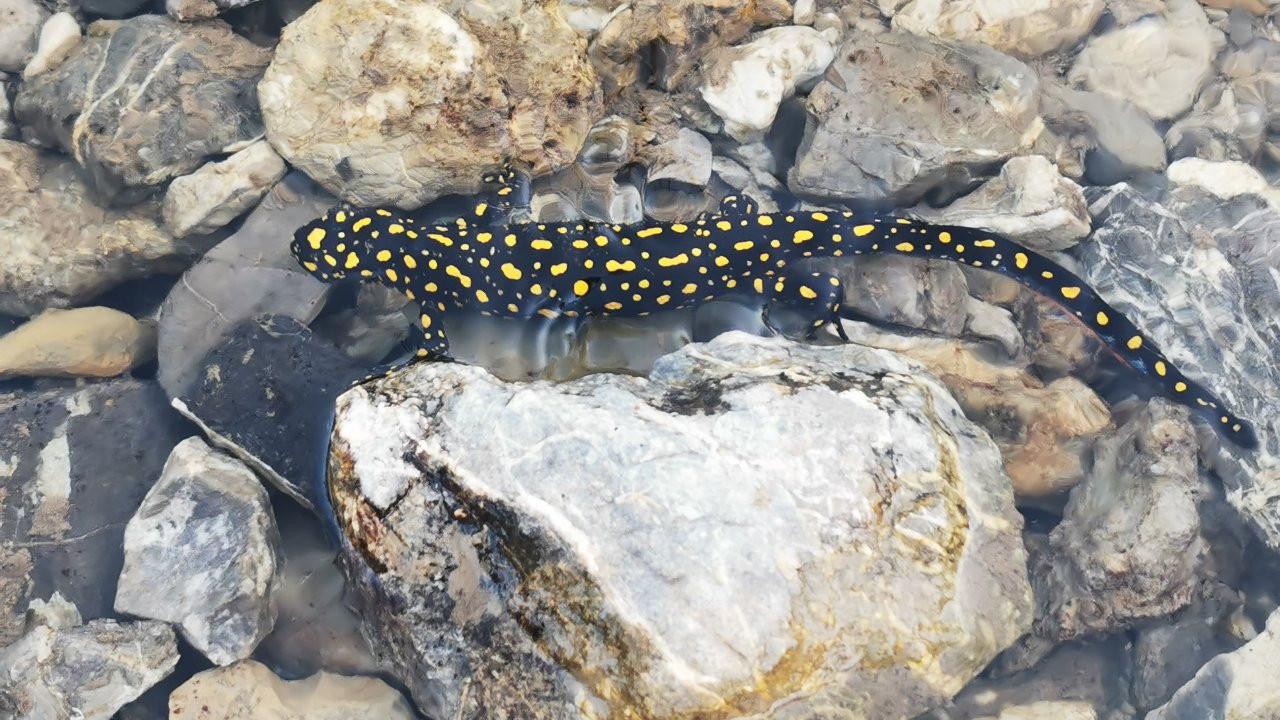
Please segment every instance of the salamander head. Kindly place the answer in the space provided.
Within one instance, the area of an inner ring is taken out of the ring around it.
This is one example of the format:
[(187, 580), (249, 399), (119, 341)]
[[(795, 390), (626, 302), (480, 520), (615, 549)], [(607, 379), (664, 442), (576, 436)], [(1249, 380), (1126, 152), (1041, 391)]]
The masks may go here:
[(295, 232), (290, 248), (293, 255), (308, 272), (320, 280), (331, 282), (361, 278), (358, 270), (366, 266), (368, 249), (365, 240), (348, 230), (349, 220), (356, 211), (341, 206), (304, 225)]

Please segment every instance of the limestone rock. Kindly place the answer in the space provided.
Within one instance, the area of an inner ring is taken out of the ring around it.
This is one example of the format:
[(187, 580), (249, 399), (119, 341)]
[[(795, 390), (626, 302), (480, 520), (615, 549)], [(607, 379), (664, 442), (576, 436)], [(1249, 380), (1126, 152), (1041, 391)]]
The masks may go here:
[(1212, 74), (1214, 61), (1225, 42), (1221, 32), (1210, 25), (1199, 3), (1194, 0), (1169, 0), (1167, 15), (1146, 18), (1091, 39), (1080, 53), (1068, 76), (1072, 82), (1094, 91), (1131, 102), (1157, 120), (1176, 117), (1190, 107), (1201, 87)]
[(1280, 715), (1280, 696), (1275, 679), (1280, 671), (1280, 610), (1270, 616), (1265, 631), (1239, 649), (1215, 658), (1202, 667), (1192, 680), (1176, 692), (1169, 702), (1151, 712), (1147, 717), (1151, 720), (1174, 720), (1211, 715), (1232, 718), (1268, 718)]
[(967, 422), (938, 382), (894, 355), (855, 346), (819, 348), (731, 333), (662, 358), (649, 379), (599, 374), (557, 385), (502, 383), (478, 368), (457, 364), (421, 364), (340, 397), (330, 463), (336, 514), (346, 533), (345, 556), (376, 646), (391, 660), (427, 716), (488, 718), (512, 708), (525, 718), (579, 718), (588, 704), (618, 716), (792, 719), (836, 710), (855, 716), (913, 716), (953, 694), (1026, 627), (1029, 600), (1017, 516), (994, 446)]
[(704, 100), (725, 122), (725, 132), (740, 142), (759, 140), (772, 125), (780, 103), (795, 93), (798, 87), (806, 86), (821, 75), (834, 58), (832, 42), (821, 32), (805, 26), (786, 26), (763, 31), (746, 44), (713, 52), (708, 59), (700, 91)]
[(258, 141), (220, 162), (210, 162), (190, 174), (175, 179), (166, 191), (162, 208), (166, 228), (176, 237), (211, 232), (227, 224), (245, 211), (254, 207), (262, 198), (285, 174), (285, 164), (266, 141)]
[(193, 171), (211, 155), (232, 151), (261, 135), (263, 130), (252, 89), (270, 58), (270, 52), (237, 35), (222, 21), (185, 26), (165, 16), (144, 15), (121, 21), (101, 21), (90, 26), (86, 37), (61, 64), (24, 82), (15, 102), (15, 114), (28, 139), (67, 151), (83, 169), (96, 191), (118, 203), (129, 203), (152, 193), (170, 179)]
[(18, 641), (0, 651), (0, 712), (17, 720), (109, 720), (116, 711), (172, 672), (178, 661), (178, 649), (173, 631), (167, 624), (158, 622), (124, 622), (103, 619), (68, 628), (59, 628), (37, 623)]
[[(476, 191), (481, 169), (509, 156), (543, 174), (571, 163), (601, 107), (601, 95), (581, 41), (556, 11), (531, 0), (501, 5), (459, 2), (440, 6), (425, 0), (326, 0), (286, 27), (272, 63), (258, 87), (270, 142), (283, 157), (334, 194), (359, 205), (391, 204), (413, 209), (443, 194)], [(354, 23), (363, 29), (357, 36), (346, 32)]]
[(279, 534), (265, 488), (243, 464), (210, 448), (195, 436), (178, 444), (172, 451), (160, 476), (127, 526), (124, 537), (125, 556), (114, 605), (117, 612), (176, 623), (184, 638), (219, 666), (248, 657), (274, 625), (277, 610), (273, 593), (277, 584)]
[(15, 376), (62, 376), (107, 377), (119, 375), (153, 358), (155, 350), (155, 331), (153, 327), (139, 322), (127, 314), (106, 307), (87, 307), (70, 310), (49, 310), (0, 338), (0, 377)]
[(952, 40), (981, 43), (1001, 51), (1024, 57), (1035, 57), (1071, 47), (1090, 32), (1104, 9), (1104, 0), (1075, 0), (1068, 2), (1049, 0), (991, 2), (980, 0), (912, 0), (893, 14), (893, 29)]
[(1088, 236), (1091, 229), (1087, 205), (1082, 189), (1074, 182), (1060, 175), (1054, 166), (1041, 155), (1016, 157), (1005, 163), (998, 176), (985, 183), (976, 191), (941, 209), (918, 206), (914, 213), (931, 222), (984, 228), (1000, 234), (1040, 252), (1063, 250)]
[(50, 14), (36, 0), (1, 0), (0, 5), (0, 72), (17, 72), (22, 70), (36, 49), (41, 26)]
[(252, 660), (243, 660), (227, 667), (211, 669), (197, 674), (172, 693), (169, 698), (170, 720), (348, 720), (363, 718), (383, 720), (413, 720), (416, 716), (401, 694), (381, 680), (370, 677), (350, 677), (324, 672), (303, 679), (288, 681), (279, 678), (264, 665)]
[(5, 226), (6, 258), (0, 265), (0, 312), (27, 317), (45, 309), (80, 305), (125, 280), (179, 269), (206, 247), (201, 241), (177, 242), (158, 226), (148, 208), (118, 210), (101, 207), (89, 189), (79, 179), (72, 163), (60, 157), (39, 154), (35, 149), (18, 142), (0, 141), (0, 225)]
[(841, 46), (826, 76), (808, 96), (808, 121), (795, 164), (788, 176), (792, 192), (828, 197), (911, 204), (935, 188), (946, 187), (950, 173), (968, 179), (973, 172), (1015, 156), (1031, 146), (1039, 132), (1039, 83), (1034, 72), (1023, 63), (984, 46), (940, 43), (903, 33), (853, 33)]
[(259, 0), (165, 0), (165, 10), (173, 18), (183, 21), (191, 21), (211, 18), (216, 16), (223, 11), (247, 6)]
[(79, 25), (74, 16), (67, 12), (58, 12), (49, 18), (44, 24), (41, 29), (36, 53), (23, 69), (23, 79), (29, 79), (34, 76), (47, 71), (61, 63), (81, 41), (81, 33)]
[(1163, 170), (1167, 163), (1165, 146), (1150, 117), (1131, 103), (1101, 93), (1070, 89), (1056, 83), (1046, 83), (1044, 91), (1046, 121), (1055, 129), (1090, 148), (1086, 158), (1086, 174), (1091, 184), (1110, 185), (1139, 173)]

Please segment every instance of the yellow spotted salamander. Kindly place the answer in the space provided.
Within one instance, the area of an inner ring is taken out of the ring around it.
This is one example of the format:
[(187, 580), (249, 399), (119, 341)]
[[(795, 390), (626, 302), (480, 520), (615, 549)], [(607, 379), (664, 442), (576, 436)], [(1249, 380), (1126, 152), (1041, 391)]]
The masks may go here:
[(418, 358), (449, 360), (449, 344), (439, 316), (455, 306), (507, 317), (645, 316), (655, 311), (687, 307), (725, 296), (755, 296), (763, 300), (765, 323), (771, 309), (782, 308), (801, 314), (812, 332), (831, 322), (840, 334), (841, 282), (835, 275), (804, 268), (803, 259), (890, 253), (948, 260), (1006, 275), (1060, 304), (1084, 323), (1127, 367), (1158, 382), (1165, 395), (1205, 418), (1237, 445), (1253, 449), (1257, 441), (1249, 424), (1224, 408), (1206, 389), (1179, 371), (1134, 325), (1067, 269), (1003, 237), (972, 228), (934, 225), (881, 213), (864, 217), (849, 211), (757, 213), (749, 197), (726, 197), (717, 213), (682, 222), (623, 225), (592, 222), (507, 223), (520, 177), (508, 169), (484, 178), (495, 187), (467, 216), (445, 224), (422, 225), (403, 212), (386, 208), (364, 209), (340, 206), (296, 231), (291, 251), (306, 270), (322, 281), (369, 280), (393, 287), (420, 304)]

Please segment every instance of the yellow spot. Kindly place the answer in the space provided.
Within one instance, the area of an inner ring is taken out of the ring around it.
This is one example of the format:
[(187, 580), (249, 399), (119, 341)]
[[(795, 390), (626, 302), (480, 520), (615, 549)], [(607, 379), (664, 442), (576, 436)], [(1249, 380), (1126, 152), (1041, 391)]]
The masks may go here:
[(386, 262), (390, 260), (392, 255), (389, 250), (381, 250), (375, 255), (376, 259), (380, 262)]
[(536, 250), (548, 250), (552, 249), (553, 245), (550, 241), (543, 239), (532, 240), (531, 247)]
[(472, 283), (470, 278), (462, 273), (455, 265), (446, 265), (446, 274), (453, 277), (457, 278), (462, 286), (465, 288), (470, 288)]
[(407, 236), (412, 239), (417, 239), (419, 236), (417, 232), (410, 230), (406, 232)]
[(615, 311), (622, 309), (622, 303), (616, 301), (612, 301), (605, 304), (605, 308), (608, 310)]
[(833, 234), (831, 237), (833, 243), (839, 243), (843, 240), (842, 239), (841, 235), (837, 234)]
[(510, 303), (506, 306), (508, 311), (514, 314), (519, 312), (519, 307), (514, 303)]
[(897, 220), (896, 218), (896, 223), (903, 225), (907, 225), (911, 224), (911, 220), (903, 218), (898, 218)]
[(636, 264), (631, 259), (624, 262), (620, 262), (612, 259), (606, 261), (606, 269), (610, 272), (628, 272), (636, 270)]
[(799, 292), (801, 296), (807, 299), (813, 299), (817, 297), (817, 293), (809, 287), (802, 284), (799, 288)]
[(1232, 425), (1232, 430), (1236, 432), (1240, 432), (1242, 428), (1242, 427), (1239, 423)]
[(1102, 311), (1098, 311), (1096, 315), (1096, 321), (1099, 326), (1106, 326), (1109, 322), (1109, 318), (1106, 313)]
[(955, 247), (956, 252), (959, 253), (963, 253), (965, 248), (963, 244), (957, 244)]
[[(813, 232), (806, 230), (797, 230), (793, 236), (793, 243), (800, 244), (813, 238)], [(815, 213), (815, 215), (819, 215), (821, 213)]]
[(914, 251), (914, 247), (911, 243), (903, 242), (896, 245), (894, 248), (900, 252), (908, 253)]
[(424, 289), (426, 292), (433, 293), (437, 292), (438, 288), (437, 284), (433, 282), (425, 283)]
[(317, 270), (318, 266), (314, 263), (308, 262), (303, 262), (303, 266), (308, 270), (313, 272)]
[(815, 212), (811, 214), (812, 219), (821, 222), (825, 222), (829, 219), (827, 214), (820, 212)]
[(875, 230), (875, 225), (871, 224), (865, 224), (863, 225), (856, 226), (852, 229), (856, 237), (861, 237), (871, 233)]
[(638, 286), (642, 289), (646, 289), (649, 288), (651, 283), (648, 279), (642, 279), (638, 282)]
[(476, 292), (476, 298), (482, 303), (486, 304), (489, 302), (489, 298), (486, 292), (479, 288)]
[(1128, 340), (1126, 344), (1130, 350), (1136, 350), (1140, 348), (1142, 344), (1142, 337), (1135, 335)]
[(475, 214), (478, 216), (482, 216), (487, 211), (488, 205), (482, 202), (483, 203), (478, 203), (475, 207)]
[(492, 238), (492, 234), (487, 232), (481, 232), (476, 235), (477, 242), (482, 243), (486, 243), (490, 242)]
[(1224, 415), (1220, 417), (1221, 422), (1225, 424), (1229, 422), (1229, 417)]
[(322, 257), (324, 257), (325, 262), (331, 266), (336, 266), (338, 263), (336, 259), (332, 255), (326, 254)]
[(607, 246), (609, 239), (605, 236), (601, 235), (597, 235), (594, 239), (597, 246), (602, 247)]
[(1166, 365), (1163, 361), (1157, 360), (1154, 364), (1155, 371), (1159, 376), (1164, 377), (1167, 373), (1167, 369)]
[(572, 244), (574, 248), (579, 249), (585, 249), (589, 247), (589, 243), (585, 240), (579, 239), (578, 240), (574, 240)]
[(558, 276), (564, 274), (567, 270), (567, 263), (558, 263), (550, 267), (550, 271), (553, 276)]
[(637, 231), (635, 236), (643, 238), (657, 235), (663, 232), (663, 227), (652, 227)]
[(534, 283), (536, 284), (531, 285), (529, 289), (530, 293), (534, 295), (542, 295), (542, 288), (540, 284)]
[(356, 232), (360, 231), (365, 227), (371, 224), (371, 218), (363, 218), (356, 221), (352, 224), (352, 230)]
[(717, 267), (723, 267), (728, 265), (730, 261), (727, 257), (723, 256), (717, 256), (714, 261)]
[(510, 187), (501, 187), (497, 192), (498, 195), (503, 196), (510, 194), (514, 189)]
[(452, 239), (444, 235), (436, 233), (428, 233), (429, 238), (447, 247), (454, 244)]
[(762, 226), (768, 226), (772, 225), (773, 221), (771, 217), (767, 215), (761, 215), (757, 217), (757, 222)]
[(392, 213), (385, 209), (380, 208), (374, 211), (376, 214), (383, 217), (391, 217)]
[(691, 282), (683, 286), (682, 292), (686, 294), (694, 294), (697, 290), (697, 284)]
[(338, 211), (335, 216), (335, 220), (339, 223), (343, 223), (346, 221), (347, 217), (346, 213), (342, 211)]
[(417, 266), (417, 261), (413, 256), (409, 255), (404, 255), (403, 260), (404, 264), (410, 269), (415, 269)]
[(764, 290), (763, 281), (760, 277), (753, 280), (753, 286), (756, 292), (762, 294)]
[(393, 234), (400, 234), (404, 233), (405, 229), (402, 225), (394, 223), (388, 226), (388, 233)]
[(580, 297), (586, 295), (590, 288), (589, 284), (584, 280), (576, 280), (573, 286), (573, 292)]
[(359, 265), (359, 258), (355, 252), (350, 252), (347, 256), (345, 264), (345, 268), (349, 269), (353, 269)]
[(1029, 261), (1028, 256), (1024, 253), (1019, 252), (1015, 254), (1015, 264), (1018, 269), (1025, 269), (1027, 266)]
[(426, 314), (422, 314), (420, 317), (420, 323), (423, 328), (428, 328), (432, 325), (432, 320), (430, 316)]
[(689, 260), (688, 254), (682, 253), (671, 258), (664, 257), (658, 259), (658, 265), (662, 267), (671, 267), (686, 264)]
[(491, 264), (489, 258), (483, 257), (478, 261), (482, 268), (488, 268)]
[(1069, 299), (1075, 299), (1080, 293), (1080, 288), (1073, 286), (1063, 286), (1060, 291), (1063, 296)]
[(950, 243), (952, 239), (951, 233), (944, 231), (939, 233), (938, 237), (940, 242), (944, 244)]
[(995, 247), (995, 241), (990, 239), (985, 239), (983, 240), (978, 240), (973, 243), (975, 247), (986, 248), (990, 248)]
[(754, 243), (751, 241), (742, 241), (738, 242), (733, 246), (735, 250), (742, 251), (748, 251), (754, 247)]
[(321, 247), (321, 243), (326, 235), (326, 231), (322, 228), (315, 228), (310, 231), (307, 236), (307, 240), (313, 249), (317, 250)]
[(716, 223), (716, 225), (719, 229), (723, 231), (729, 231), (732, 227), (731, 223), (722, 220)]
[(688, 225), (681, 223), (675, 223), (670, 226), (673, 231), (677, 233), (682, 233), (688, 231)]
[(655, 298), (656, 303), (660, 305), (666, 305), (670, 300), (670, 295), (663, 294)]
[(517, 243), (517, 239), (516, 235), (512, 234), (507, 234), (504, 239), (505, 244), (509, 247), (514, 247)]
[(522, 271), (511, 263), (510, 262), (502, 264), (501, 269), (505, 277), (510, 280), (520, 280), (522, 277)]
[(398, 282), (398, 276), (395, 270), (389, 268), (385, 270), (386, 277), (392, 282)]
[(1046, 279), (1052, 279), (1054, 275), (1051, 271), (1046, 270), (1041, 272), (1041, 276)]

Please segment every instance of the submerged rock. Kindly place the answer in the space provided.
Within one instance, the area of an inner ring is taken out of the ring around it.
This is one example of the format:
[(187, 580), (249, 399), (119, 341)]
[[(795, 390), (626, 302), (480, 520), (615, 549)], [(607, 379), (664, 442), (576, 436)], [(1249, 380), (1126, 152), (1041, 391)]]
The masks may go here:
[(144, 15), (122, 21), (101, 21), (90, 26), (87, 36), (60, 65), (23, 83), (15, 103), (15, 113), (28, 138), (67, 151), (84, 170), (95, 190), (116, 202), (132, 202), (148, 195), (171, 179), (195, 170), (211, 155), (231, 151), (261, 135), (263, 130), (252, 88), (271, 57), (269, 52), (236, 34), (222, 21), (185, 26), (164, 16)]
[(826, 76), (807, 97), (808, 121), (795, 163), (788, 176), (791, 190), (825, 197), (854, 198), (910, 205), (935, 188), (947, 185), (954, 174), (964, 187), (972, 174), (1029, 149), (1043, 127), (1038, 116), (1039, 82), (1033, 70), (1019, 61), (981, 45), (939, 43), (904, 33), (853, 33), (840, 48)]
[(180, 627), (183, 637), (217, 665), (226, 665), (249, 656), (275, 624), (279, 534), (264, 486), (243, 464), (211, 448), (195, 436), (178, 444), (172, 451), (160, 476), (127, 526), (124, 537), (125, 558), (114, 603), (117, 612), (172, 622)]
[[(270, 142), (287, 160), (336, 195), (361, 206), (391, 204), (413, 209), (444, 194), (477, 190), (481, 168), (510, 157), (543, 174), (571, 163), (601, 107), (601, 95), (582, 42), (555, 9), (530, 0), (502, 5), (460, 3), (444, 8), (423, 0), (332, 0), (318, 4), (285, 28), (274, 58), (258, 89)], [(355, 24), (363, 29), (357, 36), (347, 32)]]
[(110, 377), (122, 374), (154, 357), (155, 347), (155, 331), (153, 326), (139, 322), (127, 314), (107, 307), (87, 307), (68, 310), (50, 310), (0, 337), (0, 377), (19, 376), (55, 376)]
[(1048, 0), (991, 2), (982, 0), (912, 0), (893, 14), (893, 29), (952, 40), (981, 43), (1001, 51), (1024, 57), (1035, 57), (1071, 47), (1090, 31), (1101, 15), (1105, 4), (1103, 0)]
[(169, 720), (347, 720), (367, 718), (371, 720), (412, 720), (417, 717), (401, 694), (381, 680), (370, 677), (348, 677), (325, 672), (293, 681), (282, 680), (261, 663), (251, 660), (243, 660), (227, 667), (208, 670), (197, 674), (172, 693), (169, 699)]
[(1220, 655), (1203, 666), (1191, 681), (1177, 691), (1171, 700), (1148, 715), (1149, 720), (1181, 720), (1185, 718), (1214, 717), (1241, 718), (1270, 718), (1280, 715), (1280, 688), (1275, 681), (1280, 672), (1280, 610), (1271, 615), (1264, 632), (1234, 652)]
[(149, 621), (123, 622), (103, 619), (69, 627), (36, 624), (18, 641), (0, 651), (0, 714), (18, 720), (109, 720), (120, 708), (171, 673), (178, 661), (177, 643), (172, 629), (165, 623)]
[(330, 465), (336, 514), (346, 533), (345, 554), (376, 646), (390, 660), (427, 716), (480, 718), (510, 710), (528, 718), (577, 718), (586, 703), (612, 715), (797, 718), (836, 708), (860, 716), (912, 716), (948, 698), (1027, 628), (1030, 601), (1016, 511), (994, 446), (965, 419), (939, 383), (894, 355), (857, 346), (819, 348), (732, 333), (666, 356), (648, 378), (597, 374), (559, 385), (503, 383), (475, 366), (424, 363), (340, 398)]

